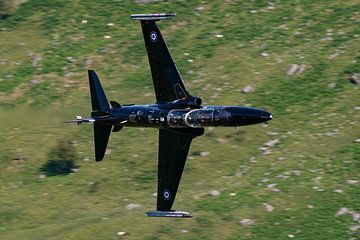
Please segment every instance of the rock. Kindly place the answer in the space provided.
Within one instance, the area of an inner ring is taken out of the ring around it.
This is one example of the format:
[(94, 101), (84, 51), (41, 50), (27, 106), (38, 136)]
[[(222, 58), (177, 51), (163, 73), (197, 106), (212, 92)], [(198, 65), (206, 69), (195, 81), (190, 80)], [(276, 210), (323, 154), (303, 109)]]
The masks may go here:
[(263, 203), (264, 206), (267, 212), (272, 212), (274, 209), (275, 208), (271, 205), (267, 203)]
[(355, 185), (359, 183), (359, 180), (351, 179), (350, 179), (345, 182), (350, 185)]
[(45, 179), (46, 177), (46, 175), (42, 174), (38, 176), (38, 179)]
[(286, 76), (290, 76), (296, 74), (294, 73), (299, 74), (300, 74), (304, 72), (307, 66), (306, 64), (302, 64), (300, 65), (296, 64), (292, 64), (289, 69), (288, 69), (286, 74), (288, 75)]
[(313, 186), (312, 189), (316, 191), (321, 192), (325, 191), (325, 190), (317, 186)]
[(341, 207), (335, 215), (335, 217), (339, 217), (348, 213), (349, 210), (345, 207), (342, 208)]
[(297, 74), (300, 74), (304, 72), (306, 68), (306, 66), (307, 65), (303, 64), (301, 65), (300, 65), (298, 69)]
[(33, 68), (34, 67), (40, 67), (41, 65), (40, 60), (41, 62), (42, 58), (40, 54), (32, 53), (34, 52), (30, 51), (29, 50), (28, 55), (31, 59)]
[(249, 226), (254, 224), (255, 222), (253, 220), (249, 219), (243, 219), (239, 221), (240, 225), (245, 226)]
[(92, 193), (96, 192), (99, 188), (99, 182), (95, 181), (92, 181), (88, 183), (89, 189), (88, 191), (91, 193)]
[(268, 149), (264, 150), (262, 153), (263, 155), (267, 155), (272, 153), (272, 150)]
[(209, 155), (211, 153), (209, 152), (200, 152), (200, 156), (205, 157)]
[(70, 63), (74, 63), (76, 61), (75, 58), (74, 58), (70, 56), (65, 59)]
[(148, 3), (159, 2), (159, 0), (136, 0), (136, 2), (141, 3), (147, 4)]
[(31, 84), (36, 85), (42, 82), (43, 81), (36, 79), (31, 80), (29, 81)]
[(355, 225), (351, 227), (350, 226), (350, 230), (355, 232), (356, 231), (360, 230), (360, 225)]
[(118, 237), (119, 236), (123, 236), (127, 234), (126, 232), (120, 231), (121, 232), (117, 232)]
[(288, 75), (286, 76), (290, 76), (297, 72), (297, 71), (299, 67), (297, 64), (292, 64), (289, 69), (288, 69), (286, 74)]
[(332, 89), (336, 88), (337, 84), (335, 83), (329, 83), (328, 86), (328, 88)]
[(356, 143), (360, 143), (360, 137), (359, 139), (355, 139), (354, 142)]
[(360, 214), (354, 211), (349, 211), (350, 215), (352, 216), (352, 220), (355, 222), (359, 222), (360, 224)]
[(206, 10), (205, 9), (205, 7), (201, 5), (199, 6), (198, 6), (195, 10), (199, 12)]
[(217, 196), (221, 194), (220, 191), (214, 190), (211, 191), (207, 194), (210, 196)]
[(269, 184), (268, 183), (267, 188), (271, 188), (271, 189), (277, 186), (277, 184), (275, 183), (271, 183), (273, 184)]
[(112, 152), (112, 150), (108, 148), (107, 148), (105, 152), (105, 155), (110, 155)]
[(358, 73), (352, 73), (349, 78), (349, 81), (354, 84), (359, 84), (360, 82), (360, 76), (359, 76), (360, 74)]
[(267, 58), (265, 57), (269, 57), (269, 54), (265, 52), (261, 52), (260, 56), (261, 54), (261, 56)]
[(289, 239), (290, 238), (293, 238), (296, 237), (292, 234), (288, 234)]
[(86, 59), (85, 63), (86, 67), (88, 67), (92, 66), (93, 62), (94, 61), (90, 58), (89, 58), (87, 59)]
[(250, 84), (250, 85), (245, 86), (241, 91), (242, 93), (247, 94), (253, 91), (253, 85)]
[(129, 204), (126, 206), (127, 211), (128, 210), (132, 210), (136, 208), (140, 208), (142, 206), (139, 204), (131, 204), (133, 203)]
[(272, 5), (271, 5), (265, 8), (267, 9), (265, 10), (269, 10), (270, 11), (275, 9), (276, 8)]
[(339, 194), (343, 193), (343, 190), (339, 189), (334, 190), (335, 193), (339, 193)]
[(271, 140), (267, 142), (266, 142), (264, 146), (266, 147), (270, 147), (273, 146), (279, 142), (279, 139), (273, 139), (275, 140)]
[(188, 233), (188, 230), (184, 229), (182, 229), (181, 232), (184, 233)]

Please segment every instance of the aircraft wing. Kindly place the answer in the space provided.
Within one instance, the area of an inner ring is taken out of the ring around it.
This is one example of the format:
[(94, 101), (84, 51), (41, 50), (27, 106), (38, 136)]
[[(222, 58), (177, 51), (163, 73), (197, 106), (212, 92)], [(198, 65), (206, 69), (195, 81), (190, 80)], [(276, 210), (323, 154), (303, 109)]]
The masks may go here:
[(156, 24), (156, 19), (153, 18), (149, 20), (143, 19), (141, 21), (142, 30), (149, 61), (156, 97), (157, 102), (170, 102), (179, 99), (183, 99), (191, 97), (187, 90), (185, 86), (175, 63), (173, 60), (159, 29)]
[(177, 191), (184, 167), (188, 153), (193, 137), (179, 134), (175, 132), (164, 129), (159, 129), (159, 141), (158, 164), (158, 183), (157, 206), (157, 211), (170, 211), (176, 196)]

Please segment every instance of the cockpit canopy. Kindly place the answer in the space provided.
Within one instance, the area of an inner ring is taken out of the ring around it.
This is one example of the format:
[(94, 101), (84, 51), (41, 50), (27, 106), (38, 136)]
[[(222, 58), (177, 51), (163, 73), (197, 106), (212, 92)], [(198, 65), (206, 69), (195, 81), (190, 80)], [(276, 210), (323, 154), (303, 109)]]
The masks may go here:
[(198, 127), (213, 126), (214, 124), (214, 110), (212, 109), (207, 110), (201, 109), (197, 109), (199, 110), (193, 110), (186, 114), (185, 119), (186, 124), (191, 127)]
[(177, 128), (188, 127), (196, 128), (201, 127), (221, 125), (226, 125), (230, 120), (231, 114), (223, 108), (211, 108), (207, 109), (203, 108), (201, 109), (195, 109), (191, 110), (187, 109), (180, 109), (172, 110), (168, 113), (167, 120), (169, 127)]
[(167, 117), (167, 121), (169, 126), (175, 128), (179, 128), (188, 127), (185, 121), (185, 115), (190, 111), (185, 109), (181, 109), (179, 110), (172, 110), (168, 113)]

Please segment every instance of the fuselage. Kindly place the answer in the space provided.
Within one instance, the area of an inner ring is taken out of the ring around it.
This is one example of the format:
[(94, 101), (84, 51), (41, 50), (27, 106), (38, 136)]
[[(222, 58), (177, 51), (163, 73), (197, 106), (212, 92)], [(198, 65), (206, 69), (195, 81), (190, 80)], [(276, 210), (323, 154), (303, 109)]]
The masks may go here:
[(198, 108), (181, 108), (173, 107), (163, 104), (155, 104), (151, 105), (125, 105), (111, 110), (109, 114), (105, 115), (97, 116), (94, 113), (93, 117), (97, 122), (101, 122), (101, 119), (104, 119), (103, 124), (111, 124), (124, 126), (137, 127), (171, 128), (201, 128), (211, 126), (217, 127), (215, 126), (231, 127), (248, 125), (266, 122), (272, 119), (272, 115), (268, 112), (264, 110), (254, 108), (237, 106), (205, 106)]

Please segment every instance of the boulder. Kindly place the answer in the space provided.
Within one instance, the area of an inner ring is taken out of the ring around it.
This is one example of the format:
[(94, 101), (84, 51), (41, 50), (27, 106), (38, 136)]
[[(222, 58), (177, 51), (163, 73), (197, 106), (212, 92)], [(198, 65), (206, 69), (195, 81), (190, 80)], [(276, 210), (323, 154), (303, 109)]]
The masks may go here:
[(140, 204), (136, 204), (130, 203), (132, 204), (128, 204), (126, 207), (127, 210), (132, 210), (136, 208), (140, 208), (142, 206)]
[(352, 73), (349, 78), (349, 81), (354, 84), (359, 84), (360, 82), (360, 74), (358, 73)]

